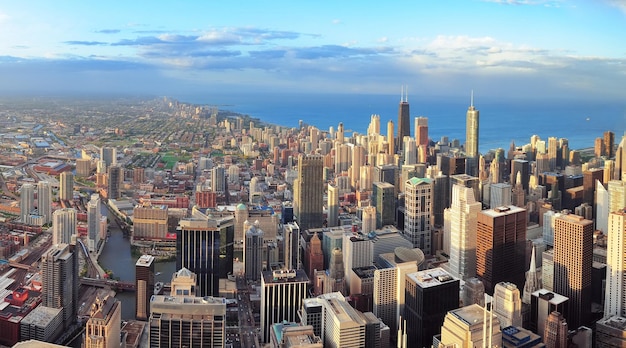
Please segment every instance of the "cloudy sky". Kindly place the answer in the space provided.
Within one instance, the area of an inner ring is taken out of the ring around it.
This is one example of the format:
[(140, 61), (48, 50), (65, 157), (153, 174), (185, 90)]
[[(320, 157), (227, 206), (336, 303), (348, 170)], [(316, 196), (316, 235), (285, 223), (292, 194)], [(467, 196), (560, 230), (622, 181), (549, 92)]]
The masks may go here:
[(470, 88), (498, 97), (626, 99), (626, 0), (542, 0), (280, 1), (16, 1), (0, 0), (0, 93), (63, 93), (67, 92), (156, 94), (217, 93), (325, 93), (399, 94), (400, 85), (408, 85), (411, 93), (437, 96), (466, 95)]

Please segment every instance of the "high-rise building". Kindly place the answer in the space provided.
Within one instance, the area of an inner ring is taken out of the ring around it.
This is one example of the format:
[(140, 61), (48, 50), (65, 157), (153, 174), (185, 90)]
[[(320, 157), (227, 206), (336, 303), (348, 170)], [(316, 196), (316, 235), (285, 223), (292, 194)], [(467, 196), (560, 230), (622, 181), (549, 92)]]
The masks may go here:
[(568, 214), (555, 218), (554, 273), (554, 291), (569, 298), (569, 309), (566, 317), (569, 324), (573, 327), (578, 327), (582, 325), (589, 325), (591, 307), (593, 247), (593, 222), (576, 215)]
[(90, 317), (87, 321), (85, 328), (85, 347), (94, 348), (119, 348), (121, 341), (120, 333), (121, 321), (121, 302), (111, 296), (107, 296), (103, 299), (97, 298), (91, 307)]
[(230, 216), (211, 218), (207, 217), (199, 218), (187, 218), (180, 220), (177, 230), (176, 239), (176, 253), (177, 269), (186, 268), (196, 274), (198, 279), (199, 296), (219, 296), (219, 278), (226, 278), (228, 273), (232, 272), (234, 251), (234, 219)]
[(211, 190), (216, 193), (221, 194), (226, 190), (226, 183), (225, 168), (222, 166), (216, 166), (210, 170), (211, 176)]
[(343, 259), (343, 254), (342, 249), (338, 248), (334, 248), (331, 252), (329, 267), (325, 277), (324, 284), (324, 293), (328, 293), (337, 292), (344, 294), (345, 292), (345, 273)]
[[(301, 231), (297, 223), (294, 222), (283, 225), (283, 257), (284, 255), (283, 264), (285, 268), (292, 269), (299, 269), (302, 261), (301, 256), (299, 251), (300, 231)], [(330, 254), (327, 255), (330, 257)]]
[[(475, 200), (480, 202), (481, 200), (480, 181), (478, 177), (465, 174), (450, 175), (450, 194), (449, 198), (451, 199), (452, 191), (452, 185), (458, 185), (473, 189), (473, 191)], [(451, 203), (451, 200), (448, 201)]]
[(427, 255), (432, 254), (431, 245), (432, 211), (433, 184), (431, 179), (414, 177), (406, 181), (405, 186), (405, 204), (404, 227), (404, 237), (412, 243), (414, 248), (419, 248)]
[(345, 272), (346, 282), (349, 286), (351, 280), (354, 273), (352, 269), (362, 267), (367, 267), (372, 265), (373, 255), (373, 243), (366, 235), (360, 234), (351, 234), (353, 235), (344, 234), (343, 241), (343, 253)]
[(601, 168), (593, 168), (583, 172), (583, 202), (590, 204), (590, 205), (594, 204), (596, 181), (603, 183), (604, 175), (604, 170)]
[(615, 154), (614, 145), (615, 138), (615, 134), (613, 132), (609, 131), (605, 131), (603, 135), (604, 149), (605, 147), (606, 157), (609, 158), (613, 158)]
[(568, 324), (565, 319), (561, 313), (554, 311), (548, 317), (545, 323), (544, 336), (544, 341), (543, 341), (547, 348), (564, 348), (568, 347)]
[(59, 244), (51, 246), (42, 256), (41, 263), (42, 295), (42, 305), (48, 307), (62, 309), (63, 326), (67, 328), (76, 320), (76, 315), (78, 308), (78, 259), (74, 244)]
[(406, 274), (406, 291), (405, 306), (403, 318), (406, 319), (406, 327), (408, 335), (408, 342), (407, 347), (427, 347), (431, 345), (433, 336), (439, 334), (447, 312), (459, 308), (459, 291), (460, 281), (441, 268), (435, 268), (427, 270)]
[(528, 192), (529, 184), (530, 167), (529, 162), (525, 160), (516, 159), (511, 162), (511, 171), (510, 178), (516, 178), (519, 171), (521, 174), (521, 183), (523, 188), (525, 192)]
[(69, 244), (71, 241), (71, 236), (76, 234), (77, 221), (76, 210), (73, 208), (64, 208), (56, 210), (53, 214), (52, 224), (53, 234), (53, 244), (61, 244), (59, 243)]
[(477, 217), (477, 245), (476, 249), (477, 265), (477, 277), (483, 281), (486, 292), (492, 294), (496, 283), (507, 281), (516, 284), (518, 288), (523, 286), (525, 275), (525, 260), (527, 218), (525, 209), (513, 206), (509, 206), (481, 211)]
[(142, 255), (137, 261), (135, 267), (135, 283), (136, 289), (135, 304), (136, 312), (135, 317), (139, 320), (147, 320), (150, 315), (150, 299), (154, 292), (155, 281), (154, 266), (154, 256), (150, 255)]
[(387, 124), (387, 147), (388, 145), (387, 153), (388, 155), (393, 156), (395, 153), (395, 147), (394, 128), (394, 124), (392, 120), (389, 120)]
[(450, 208), (445, 210), (444, 225), (444, 231), (449, 231), (450, 239), (450, 247), (448, 267), (452, 274), (464, 280), (466, 280), (476, 275), (476, 229), (477, 217), (482, 208), (481, 203), (476, 201), (474, 197), (474, 193), (472, 189), (458, 185), (452, 185), (452, 204)]
[(503, 347), (502, 342), (502, 335), (499, 318), (492, 312), (476, 304), (449, 311), (446, 316), (441, 331), (441, 336), (440, 347)]
[(244, 252), (243, 259), (245, 270), (245, 274), (246, 280), (257, 281), (260, 279), (263, 268), (264, 232), (259, 228), (258, 224), (252, 224), (246, 232), (244, 242)]
[(367, 234), (373, 231), (377, 228), (376, 223), (376, 208), (373, 206), (368, 206), (363, 208), (362, 219), (361, 218), (362, 224), (362, 229), (361, 229), (364, 234)]
[(299, 269), (297, 270), (285, 270), (263, 271), (261, 279), (261, 320), (260, 325), (262, 332), (263, 342), (269, 342), (270, 324), (286, 321), (297, 321), (297, 311), (302, 307), (303, 300), (307, 297), (307, 287), (309, 283), (309, 279), (303, 270)]
[(293, 185), (294, 191), (294, 213), (296, 216), (299, 227), (303, 230), (314, 228), (321, 227), (323, 223), (323, 194), (324, 190), (323, 177), (323, 157), (320, 155), (300, 155), (298, 158), (298, 173)]
[(606, 289), (604, 315), (605, 317), (616, 316), (626, 317), (626, 259), (624, 256), (626, 253), (626, 241), (624, 237), (626, 232), (626, 208), (609, 214), (607, 251), (606, 270)]
[(410, 110), (408, 100), (408, 92), (403, 87), (401, 95), (401, 100), (399, 104), (398, 115), (398, 135), (396, 141), (398, 148), (398, 152), (402, 152), (403, 140), (405, 136), (410, 137)]
[(429, 141), (428, 134), (428, 117), (416, 117), (414, 122), (415, 124), (415, 134), (416, 144), (418, 148), (418, 163), (425, 163), (427, 158)]
[(117, 164), (117, 157), (116, 148), (112, 147), (102, 147), (100, 150), (100, 158), (103, 162), (104, 160), (105, 168), (108, 168), (109, 166)]
[(393, 225), (395, 221), (395, 187), (391, 183), (376, 181), (373, 185), (372, 202), (376, 210), (376, 227), (379, 228), (386, 225)]
[(614, 316), (610, 317), (606, 316), (596, 323), (596, 336), (595, 347), (626, 347), (626, 318), (619, 316)]
[(30, 224), (30, 215), (34, 208), (34, 185), (26, 183), (21, 186), (20, 192), (20, 209), (21, 221), (26, 224)]
[(76, 175), (80, 177), (88, 177), (91, 173), (91, 160), (89, 159), (77, 159), (76, 162)]
[(521, 327), (522, 325), (522, 316), (521, 312), (522, 308), (522, 303), (519, 290), (515, 284), (507, 282), (501, 282), (495, 285), (493, 300), (493, 311), (498, 317), (502, 327), (514, 326)]
[(332, 184), (328, 184), (328, 193), (327, 197), (328, 201), (327, 205), (328, 207), (328, 216), (327, 220), (328, 224), (328, 227), (332, 227), (337, 226), (338, 222), (339, 208), (339, 190), (337, 186)]
[(38, 213), (42, 218), (43, 224), (51, 222), (52, 216), (52, 188), (50, 182), (46, 181), (39, 181), (37, 185), (37, 207)]
[(550, 313), (555, 311), (565, 315), (567, 314), (568, 304), (568, 298), (564, 296), (549, 291), (545, 289), (540, 289), (532, 294), (531, 301), (529, 327), (532, 331), (544, 337), (545, 324)]
[(507, 206), (512, 205), (512, 186), (507, 183), (494, 183), (490, 185), (490, 207), (495, 208), (501, 206)]
[(626, 181), (618, 180), (613, 180), (608, 182), (607, 188), (609, 196), (609, 212), (617, 211), (621, 210), (626, 207)]
[(99, 194), (92, 194), (90, 200), (87, 204), (87, 220), (88, 224), (87, 229), (88, 237), (90, 244), (90, 248), (92, 251), (99, 240), (101, 234), (100, 231), (100, 223), (102, 215), (101, 201), (100, 200)]
[(108, 169), (108, 183), (107, 181), (108, 188), (107, 193), (109, 199), (118, 199), (121, 193), (120, 190), (120, 185), (123, 178), (122, 172), (120, 167), (116, 165), (111, 165)]
[(60, 174), (59, 183), (59, 200), (73, 200), (73, 193), (74, 177), (71, 172), (65, 171)]
[(198, 347), (217, 348), (225, 346), (226, 336), (226, 302), (224, 298), (212, 297), (200, 297), (188, 296), (174, 297), (159, 295), (155, 295), (151, 303), (151, 313), (149, 321), (149, 346), (157, 348), (174, 347)]
[(166, 238), (168, 231), (168, 207), (165, 205), (157, 205), (146, 204), (142, 205), (137, 205), (133, 210), (133, 240), (162, 240)]
[(473, 176), (477, 176), (479, 148), (479, 111), (474, 107), (473, 98), (473, 92), (472, 90), (471, 102), (466, 114), (466, 137), (465, 150), (470, 166), (466, 171), (466, 173)]

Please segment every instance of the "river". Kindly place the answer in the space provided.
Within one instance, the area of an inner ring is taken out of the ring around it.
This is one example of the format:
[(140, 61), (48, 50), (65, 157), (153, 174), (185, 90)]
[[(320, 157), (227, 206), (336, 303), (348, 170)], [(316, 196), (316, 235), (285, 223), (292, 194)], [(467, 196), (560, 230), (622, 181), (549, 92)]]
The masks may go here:
[[(137, 260), (131, 256), (130, 240), (124, 236), (122, 232), (115, 223), (113, 216), (109, 216), (109, 229), (110, 235), (99, 257), (99, 264), (105, 269), (113, 270), (113, 278), (119, 277), (120, 280), (134, 282), (135, 280), (135, 264)], [(120, 292), (115, 296), (122, 303), (121, 312), (122, 320), (135, 320), (135, 292)], [(171, 282), (172, 275), (176, 270), (176, 262), (174, 261), (155, 263), (156, 281), (167, 283)]]

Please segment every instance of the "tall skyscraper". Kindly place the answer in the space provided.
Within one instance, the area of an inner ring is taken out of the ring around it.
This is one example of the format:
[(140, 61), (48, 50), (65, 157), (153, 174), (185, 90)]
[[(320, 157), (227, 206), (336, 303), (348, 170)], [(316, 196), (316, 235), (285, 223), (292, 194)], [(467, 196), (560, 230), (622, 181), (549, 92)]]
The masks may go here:
[(395, 188), (393, 185), (386, 182), (374, 182), (373, 186), (372, 203), (376, 209), (376, 229), (386, 225), (393, 225), (395, 222)]
[(225, 177), (225, 168), (222, 166), (218, 166), (211, 169), (211, 187), (212, 191), (221, 194), (225, 191), (226, 180)]
[(20, 213), (22, 222), (26, 224), (30, 224), (30, 215), (34, 208), (34, 185), (26, 183), (21, 186), (20, 192)]
[(243, 262), (244, 260), (245, 274), (246, 280), (257, 281), (260, 279), (263, 268), (263, 263), (264, 233), (257, 224), (252, 224), (245, 233)]
[(431, 245), (432, 213), (433, 184), (431, 179), (414, 177), (406, 181), (405, 186), (405, 205), (404, 228), (404, 237), (412, 243), (414, 248), (419, 248), (427, 255), (432, 254)]
[(608, 182), (607, 188), (609, 196), (609, 212), (621, 210), (626, 207), (626, 181), (618, 180), (613, 180)]
[(323, 157), (320, 155), (300, 155), (298, 158), (298, 173), (293, 185), (294, 189), (294, 213), (296, 216), (298, 224), (301, 230), (321, 227), (323, 223), (323, 194), (324, 190), (323, 175)]
[(522, 303), (519, 290), (516, 285), (508, 282), (501, 282), (495, 285), (493, 300), (493, 310), (500, 320), (501, 327), (515, 326), (518, 327), (522, 327), (522, 317), (521, 313), (522, 307)]
[(441, 268), (436, 268), (407, 274), (405, 278), (406, 286), (406, 293), (404, 315), (408, 337), (407, 347), (431, 347), (433, 336), (439, 334), (447, 312), (459, 308), (459, 293), (460, 281)]
[(66, 171), (60, 174), (59, 185), (59, 199), (63, 200), (67, 200), (71, 201), (73, 198), (73, 191), (74, 177), (71, 172)]
[(511, 172), (510, 176), (511, 180), (515, 179), (517, 177), (517, 173), (520, 172), (521, 183), (523, 188), (525, 192), (528, 192), (529, 184), (530, 166), (529, 161), (516, 159), (516, 160), (511, 161)]
[(121, 341), (120, 337), (121, 317), (121, 302), (111, 296), (107, 296), (103, 299), (97, 298), (92, 305), (90, 316), (85, 327), (85, 347), (96, 348), (119, 348)]
[(302, 307), (303, 301), (307, 296), (307, 288), (309, 280), (304, 271), (300, 269), (296, 270), (285, 270), (263, 271), (261, 279), (261, 320), (260, 324), (263, 342), (269, 342), (270, 325), (284, 321), (297, 321), (297, 313)]
[(519, 287), (523, 287), (525, 276), (525, 254), (527, 218), (525, 209), (513, 206), (509, 206), (481, 211), (477, 217), (477, 245), (476, 249), (477, 265), (477, 277), (484, 282), (486, 292), (492, 295), (495, 284), (504, 281), (512, 282)]
[(61, 244), (59, 243), (69, 244), (71, 241), (71, 236), (76, 234), (77, 221), (76, 210), (73, 208), (64, 208), (56, 210), (53, 214), (52, 224), (53, 234), (53, 244)]
[(388, 149), (387, 154), (391, 156), (395, 155), (395, 147), (394, 128), (394, 124), (392, 120), (389, 120), (387, 124), (387, 139)]
[(121, 167), (115, 165), (111, 165), (108, 169), (108, 189), (107, 191), (109, 199), (118, 199), (120, 196), (120, 185), (123, 178)]
[(78, 308), (78, 257), (76, 254), (75, 245), (61, 244), (51, 246), (42, 256), (41, 263), (42, 295), (42, 305), (47, 307), (56, 308), (62, 308), (63, 324), (67, 329), (76, 319), (76, 315)]
[(90, 248), (93, 250), (97, 244), (100, 238), (100, 223), (102, 214), (101, 203), (100, 199), (99, 194), (92, 194), (90, 200), (87, 204), (87, 220), (88, 222), (87, 231), (90, 244)]
[(339, 210), (339, 190), (337, 186), (332, 184), (328, 184), (327, 204), (328, 210), (328, 216), (327, 220), (328, 224), (328, 227), (332, 227), (337, 226), (338, 222)]
[(473, 93), (472, 90), (471, 98), (471, 102), (466, 114), (466, 135), (465, 152), (468, 158), (468, 162), (470, 162), (470, 168), (466, 172), (468, 175), (477, 176), (479, 148), (479, 111), (474, 108)]
[(449, 311), (445, 318), (441, 331), (441, 341), (440, 346), (447, 347), (503, 347), (502, 335), (499, 318), (491, 311), (486, 310), (485, 308), (476, 304), (467, 306)]
[(52, 188), (50, 182), (46, 181), (39, 181), (37, 185), (37, 195), (38, 193), (37, 202), (37, 209), (39, 214), (42, 218), (44, 224), (52, 221)]
[(603, 135), (604, 148), (605, 148), (607, 158), (613, 158), (615, 154), (614, 142), (615, 140), (615, 135), (613, 132), (609, 131), (605, 131)]
[(186, 268), (197, 275), (199, 292), (199, 296), (219, 296), (219, 278), (226, 278), (228, 272), (232, 272), (232, 268), (234, 233), (234, 222), (232, 217), (222, 217), (220, 218), (187, 218), (180, 221), (177, 229), (176, 242), (176, 269)]
[(568, 324), (565, 319), (561, 313), (555, 311), (555, 312), (550, 313), (545, 323), (544, 336), (544, 340), (543, 341), (547, 348), (564, 348), (568, 347)]
[(605, 317), (616, 316), (626, 317), (626, 259), (624, 256), (626, 253), (626, 209), (610, 212), (609, 217), (608, 229), (607, 258), (606, 263), (607, 267), (606, 276), (606, 289), (604, 315)]
[(481, 203), (475, 200), (473, 190), (464, 186), (456, 185), (452, 185), (452, 204), (450, 208), (446, 209), (444, 221), (444, 231), (450, 231), (450, 258), (448, 264), (449, 269), (452, 274), (464, 280), (466, 280), (476, 275), (476, 229), (477, 217), (482, 208)]
[(566, 317), (569, 324), (576, 328), (582, 325), (590, 325), (591, 292), (593, 252), (593, 222), (576, 215), (568, 214), (555, 218), (554, 255), (554, 291), (569, 298), (569, 309)]
[(117, 157), (116, 148), (112, 147), (102, 147), (100, 150), (100, 158), (105, 164), (105, 168), (107, 168), (112, 165), (115, 165), (117, 162)]
[(150, 255), (142, 255), (137, 261), (135, 267), (135, 281), (136, 289), (135, 304), (136, 312), (135, 317), (139, 320), (147, 320), (150, 315), (150, 300), (154, 292), (155, 279), (154, 268), (154, 256)]
[(398, 148), (398, 152), (401, 152), (403, 149), (403, 140), (405, 136), (410, 137), (410, 112), (408, 100), (408, 88), (402, 87), (401, 98), (398, 111), (398, 135), (396, 141)]
[(428, 134), (428, 117), (416, 117), (414, 123), (415, 121), (415, 134), (416, 144), (418, 148), (418, 163), (425, 163), (427, 158), (429, 141)]
[(306, 268), (309, 279), (313, 279), (316, 271), (324, 269), (324, 257), (322, 249), (322, 245), (319, 232), (316, 232), (311, 238), (308, 247), (306, 251), (307, 257), (306, 255), (307, 261)]

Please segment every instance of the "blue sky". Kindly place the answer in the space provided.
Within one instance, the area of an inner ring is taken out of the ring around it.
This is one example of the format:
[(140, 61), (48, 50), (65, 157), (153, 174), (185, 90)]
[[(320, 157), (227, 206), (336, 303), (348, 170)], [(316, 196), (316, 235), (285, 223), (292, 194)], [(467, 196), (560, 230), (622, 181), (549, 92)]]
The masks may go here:
[(124, 93), (161, 95), (195, 93), (335, 93), (398, 94), (401, 85), (408, 85), (410, 94), (441, 96), (466, 95), (470, 88), (495, 97), (544, 98), (579, 98), (625, 100), (626, 91), (626, 0), (533, 0), (293, 1), (97, 1), (0, 1), (0, 93)]

